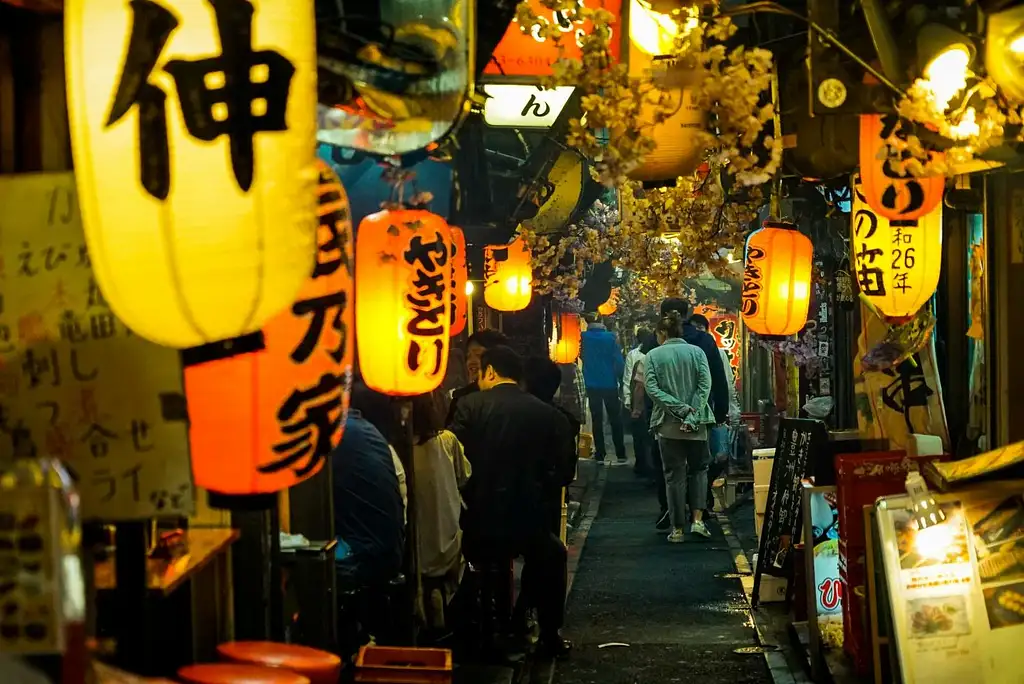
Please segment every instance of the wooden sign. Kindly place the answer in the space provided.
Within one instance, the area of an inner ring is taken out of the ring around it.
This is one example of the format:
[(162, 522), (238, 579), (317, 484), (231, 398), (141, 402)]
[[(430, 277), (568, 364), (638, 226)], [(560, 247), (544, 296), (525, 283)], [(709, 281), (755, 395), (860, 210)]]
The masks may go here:
[(182, 373), (178, 351), (158, 346), (133, 334), (112, 312), (97, 286), (83, 234), (73, 174), (57, 173), (0, 177), (0, 419), (5, 439), (0, 438), (0, 463), (27, 454), (60, 458), (75, 476), (85, 518), (114, 521), (190, 515), (194, 507)]
[(798, 533), (800, 520), (802, 480), (807, 477), (811, 466), (811, 459), (819, 455), (828, 439), (827, 429), (822, 421), (807, 419), (783, 419), (780, 424), (771, 481), (769, 489), (754, 581), (753, 602), (758, 600), (762, 575), (786, 576), (790, 569), (786, 561)]

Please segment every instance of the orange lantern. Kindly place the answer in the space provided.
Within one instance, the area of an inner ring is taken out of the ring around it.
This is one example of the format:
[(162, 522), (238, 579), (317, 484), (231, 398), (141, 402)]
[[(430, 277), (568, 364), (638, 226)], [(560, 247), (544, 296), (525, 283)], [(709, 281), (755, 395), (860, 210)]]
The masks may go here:
[(556, 364), (572, 364), (576, 362), (580, 354), (581, 342), (581, 328), (579, 315), (561, 312), (553, 314), (552, 321), (552, 333), (550, 347), (550, 357)]
[(468, 267), (464, 232), (459, 228), (450, 226), (452, 251), (451, 306), (451, 327), (449, 333), (451, 337), (457, 336), (465, 330), (468, 317), (468, 303), (466, 291), (466, 284), (468, 280)]
[(509, 245), (493, 245), (485, 247), (484, 252), (485, 261), (484, 266), (485, 275), (484, 294), (485, 303), (493, 309), (506, 312), (514, 312), (524, 309), (529, 305), (532, 295), (532, 281), (531, 252), (521, 236)]
[(617, 311), (620, 292), (619, 288), (612, 288), (609, 298), (606, 302), (598, 306), (597, 311), (601, 316), (611, 316)]
[(813, 247), (809, 238), (798, 231), (792, 224), (766, 221), (762, 228), (749, 235), (746, 247), (741, 310), (746, 325), (753, 331), (761, 335), (786, 336), (798, 333), (806, 324), (810, 300)]
[(260, 333), (185, 351), (184, 377), (190, 424), (190, 451), (195, 484), (217, 495), (249, 496), (274, 494), (316, 474), (341, 436), (348, 405), (352, 366), (354, 361), (351, 259), (352, 235), (348, 198), (336, 175), (325, 163), (319, 162), (319, 224), (317, 259), (311, 276), (302, 287), (293, 306), (271, 319)]
[(907, 135), (901, 129), (900, 118), (896, 115), (883, 116), (875, 113), (860, 116), (860, 135), (859, 152), (863, 195), (869, 207), (879, 215), (890, 220), (912, 220), (919, 219), (930, 213), (942, 200), (945, 184), (944, 176), (916, 178), (905, 172), (894, 169), (890, 156), (900, 154), (892, 150), (889, 141), (892, 137), (902, 138)]
[(356, 301), (357, 343), (363, 380), (373, 390), (393, 396), (412, 396), (434, 391), (444, 379), (448, 362), (451, 321), (452, 241), (450, 228), (442, 217), (424, 210), (403, 209), (372, 214), (361, 221), (356, 240)]

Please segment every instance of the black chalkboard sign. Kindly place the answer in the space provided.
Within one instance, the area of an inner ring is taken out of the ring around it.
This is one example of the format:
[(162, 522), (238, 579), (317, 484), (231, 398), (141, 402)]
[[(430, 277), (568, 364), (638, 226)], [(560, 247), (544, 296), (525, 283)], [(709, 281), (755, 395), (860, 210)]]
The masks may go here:
[(798, 534), (801, 515), (801, 481), (809, 475), (814, 459), (819, 458), (828, 440), (828, 431), (823, 421), (808, 419), (787, 419), (780, 420), (772, 475), (766, 505), (754, 582), (752, 602), (755, 607), (758, 602), (762, 574), (784, 577), (791, 572), (790, 564), (786, 562), (792, 545)]

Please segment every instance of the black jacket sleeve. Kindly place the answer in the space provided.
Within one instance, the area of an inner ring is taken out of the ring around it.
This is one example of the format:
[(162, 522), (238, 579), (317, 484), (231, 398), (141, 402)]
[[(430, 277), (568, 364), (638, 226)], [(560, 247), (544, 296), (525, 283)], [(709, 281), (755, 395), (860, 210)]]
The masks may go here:
[(703, 346), (707, 359), (712, 381), (711, 397), (713, 410), (717, 425), (725, 423), (728, 418), (730, 395), (727, 378), (721, 356), (713, 337), (707, 333), (703, 338)]

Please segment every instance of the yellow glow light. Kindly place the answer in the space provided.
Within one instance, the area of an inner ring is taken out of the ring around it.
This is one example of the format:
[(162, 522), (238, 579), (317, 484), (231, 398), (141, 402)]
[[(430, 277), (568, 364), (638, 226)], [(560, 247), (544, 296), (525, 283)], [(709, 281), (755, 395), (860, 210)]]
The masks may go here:
[(923, 73), (928, 86), (938, 107), (942, 110), (947, 109), (953, 97), (966, 88), (966, 82), (971, 55), (969, 50), (965, 45), (957, 44), (949, 47), (934, 57), (924, 68)]
[(1016, 55), (1024, 55), (1024, 34), (1021, 34), (1011, 40), (1008, 45), (1008, 48), (1010, 52)]
[[(645, 54), (655, 56), (668, 54), (672, 52), (674, 41), (680, 34), (680, 26), (678, 20), (669, 14), (661, 13), (653, 10), (650, 3), (643, 0), (631, 0), (629, 19), (629, 34), (631, 42)], [(690, 6), (687, 10), (687, 18), (682, 28), (682, 35), (685, 36), (699, 25), (699, 9)]]
[(465, 287), (465, 294), (470, 297), (475, 291), (475, 284), (471, 281), (467, 281)]

